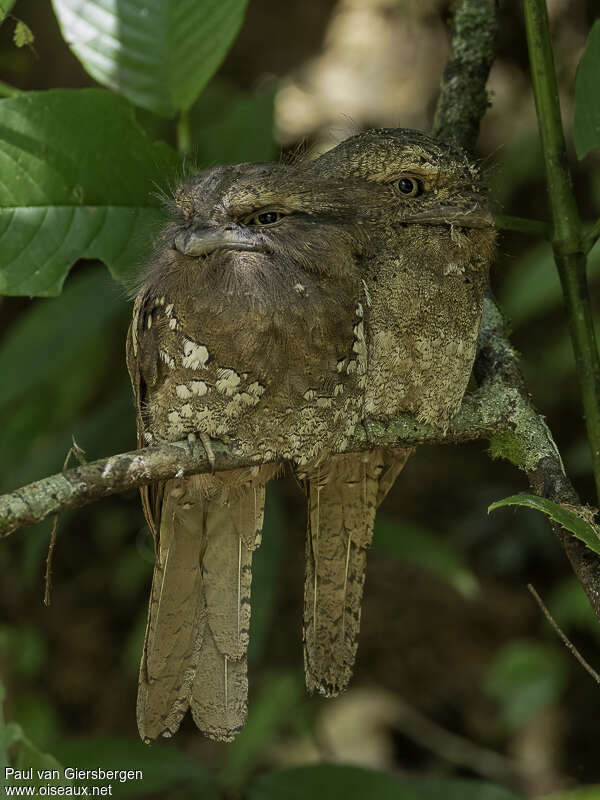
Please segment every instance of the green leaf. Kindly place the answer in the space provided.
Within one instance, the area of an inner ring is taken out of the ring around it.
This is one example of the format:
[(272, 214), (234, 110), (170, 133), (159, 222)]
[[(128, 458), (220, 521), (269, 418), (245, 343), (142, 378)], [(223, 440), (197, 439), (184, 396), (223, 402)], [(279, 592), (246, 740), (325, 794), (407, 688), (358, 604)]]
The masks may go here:
[[(84, 769), (141, 770), (143, 774), (143, 779), (120, 782), (110, 781), (113, 785), (114, 795), (120, 797), (145, 797), (154, 792), (159, 792), (186, 782), (193, 785), (196, 795), (204, 800), (218, 800), (218, 793), (213, 779), (206, 767), (179, 751), (165, 741), (150, 745), (131, 739), (126, 739), (99, 737), (88, 737), (61, 743), (54, 748), (57, 755), (63, 763), (69, 766)], [(94, 786), (105, 786), (107, 781), (91, 781), (85, 785)]]
[(17, 47), (21, 47), (33, 44), (35, 38), (31, 30), (22, 20), (18, 20), (15, 26), (13, 37), (13, 42)]
[[(17, 780), (13, 781), (9, 775), (7, 781), (8, 785), (24, 785), (37, 787), (47, 783), (55, 785), (64, 785), (69, 782), (62, 777), (62, 766), (53, 755), (43, 752), (35, 746), (25, 734), (21, 726), (15, 723), (10, 723), (4, 726), (0, 724), (0, 758), (10, 749), (11, 757), (9, 761), (13, 768), (19, 770), (26, 770), (33, 768), (33, 779), (25, 781)], [(58, 770), (61, 776), (58, 780), (45, 778), (37, 776), (37, 770)], [(0, 777), (0, 788), (4, 783), (5, 777), (4, 768)]]
[(277, 148), (274, 139), (274, 105), (275, 87), (271, 86), (256, 92), (240, 91), (223, 80), (215, 80), (208, 85), (190, 112), (191, 135), (197, 162), (202, 166), (211, 166), (216, 163), (236, 163), (250, 161), (268, 161), (276, 158)]
[(562, 580), (553, 591), (548, 606), (552, 616), (563, 629), (576, 628), (586, 631), (595, 638), (600, 638), (600, 628), (598, 624), (598, 620), (593, 611), (588, 598), (578, 579), (574, 575)]
[(363, 800), (370, 797), (380, 800), (518, 800), (519, 796), (506, 789), (492, 784), (474, 780), (425, 777), (404, 778), (357, 767), (323, 764), (316, 766), (301, 767), (274, 772), (261, 776), (252, 782), (246, 794), (247, 800), (304, 800), (309, 797), (331, 800)]
[[(0, 354), (0, 373), (10, 379), (0, 382), (0, 410), (5, 410), (9, 406), (36, 396), (43, 382), (57, 378), (99, 335), (102, 330), (125, 306), (125, 302), (118, 289), (102, 269), (92, 269), (80, 275), (74, 275), (60, 298), (40, 300), (13, 325), (4, 339)], [(29, 363), (28, 370), (23, 370), (23, 363)]]
[(247, 722), (239, 735), (227, 749), (222, 778), (223, 783), (229, 788), (241, 788), (264, 753), (270, 749), (281, 728), (289, 724), (295, 710), (299, 705), (304, 696), (303, 681), (295, 674), (285, 672), (274, 675), (264, 683), (258, 696), (251, 700)]
[[(563, 301), (563, 295), (550, 244), (545, 242), (533, 246), (520, 258), (503, 283), (500, 301), (503, 311), (507, 316), (513, 329), (559, 307)], [(600, 278), (600, 248), (595, 248), (589, 253), (588, 264), (588, 272), (590, 283), (596, 285)]]
[(59, 294), (70, 267), (78, 258), (97, 258), (105, 262), (115, 277), (123, 278), (144, 258), (151, 247), (153, 233), (165, 218), (152, 191), (172, 177), (178, 162), (176, 154), (163, 143), (151, 143), (134, 118), (133, 108), (125, 100), (103, 89), (33, 91), (0, 101), (0, 124), (3, 146), (0, 152), (0, 168), (3, 178), (0, 188), (0, 294), (51, 296)]
[(600, 800), (600, 784), (596, 784), (596, 785), (584, 787), (568, 791), (555, 793), (548, 795), (544, 795), (543, 800)]
[(65, 40), (88, 73), (101, 84), (122, 93), (134, 103), (166, 117), (173, 116), (177, 111), (189, 109), (209, 80), (219, 67), (242, 25), (247, 0), (118, 0), (53, 0), (54, 9)]
[[(19, 743), (16, 759), (14, 759), (14, 767), (19, 770), (24, 770), (33, 769), (33, 779), (26, 781), (15, 781), (15, 785), (22, 785), (40, 787), (47, 784), (54, 785), (69, 785), (70, 781), (65, 778), (63, 772), (63, 768), (60, 762), (51, 754), (43, 752), (36, 747), (25, 735)], [(50, 778), (38, 774), (38, 771), (53, 771), (57, 770), (59, 774), (59, 778)]]
[(8, 723), (8, 724), (0, 726), (0, 750), (5, 751), (14, 744), (21, 742), (24, 738), (22, 727), (15, 723)]
[(516, 730), (534, 716), (559, 700), (566, 683), (567, 672), (564, 658), (561, 652), (554, 646), (525, 641), (513, 641), (500, 650), (489, 670), (484, 684), (487, 694), (496, 700), (499, 706), (502, 722), (511, 730)]
[(0, 0), (0, 23), (2, 23), (7, 15), (11, 10), (14, 5), (15, 0)]
[(449, 543), (436, 534), (417, 525), (396, 521), (382, 513), (376, 517), (373, 545), (375, 551), (398, 557), (404, 561), (418, 565), (441, 576), (449, 582), (465, 597), (473, 597), (478, 591), (477, 580), (460, 556)]
[[(600, 528), (590, 521), (585, 520), (573, 510), (576, 506), (569, 506), (558, 504), (545, 498), (525, 493), (521, 493), (492, 503), (488, 508), (488, 513), (500, 507), (515, 505), (527, 507), (540, 511), (586, 544), (588, 548), (600, 555)], [(583, 513), (591, 513), (583, 507), (576, 507), (583, 510)]]
[(581, 160), (593, 149), (600, 146), (600, 92), (597, 78), (600, 74), (600, 20), (596, 20), (590, 32), (585, 50), (578, 65), (575, 84), (574, 127), (574, 139), (577, 156)]

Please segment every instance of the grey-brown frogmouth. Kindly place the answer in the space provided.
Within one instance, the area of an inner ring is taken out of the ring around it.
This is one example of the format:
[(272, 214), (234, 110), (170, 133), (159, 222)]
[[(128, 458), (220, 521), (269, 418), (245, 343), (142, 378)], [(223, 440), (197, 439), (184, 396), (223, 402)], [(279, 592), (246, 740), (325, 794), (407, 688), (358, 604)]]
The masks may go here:
[[(366, 351), (366, 376), (363, 419), (389, 420), (401, 412), (411, 412), (420, 420), (445, 429), (461, 405), (473, 364), (489, 265), (494, 249), (495, 233), (477, 167), (461, 153), (420, 132), (403, 129), (372, 130), (350, 138), (317, 159), (311, 167), (320, 179), (342, 178), (368, 182), (372, 188), (370, 208), (357, 208), (372, 247), (360, 270), (365, 296), (363, 325)], [(347, 687), (356, 655), (367, 548), (371, 541), (376, 510), (412, 452), (405, 448), (335, 456), (303, 472), (308, 496), (308, 519), (304, 621), (304, 651), (307, 688), (330, 697)]]
[(138, 727), (144, 740), (175, 733), (188, 707), (200, 729), (214, 739), (231, 740), (245, 722), (252, 552), (260, 543), (266, 483), (277, 470), (272, 461), (285, 459), (309, 466), (344, 447), (361, 415), (366, 365), (363, 324), (364, 291), (359, 262), (366, 235), (355, 208), (362, 188), (350, 193), (340, 180), (307, 180), (304, 168), (273, 164), (243, 164), (211, 169), (186, 182), (176, 191), (172, 205), (174, 220), (164, 233), (141, 278), (127, 341), (127, 361), (136, 399), (139, 446), (200, 435), (205, 442), (216, 437), (257, 462), (254, 468), (174, 479), (141, 491), (144, 510), (155, 539), (156, 560), (138, 691)]
[(173, 217), (142, 277), (128, 339), (127, 355), (136, 401), (140, 445), (198, 435), (223, 440), (256, 461), (256, 468), (172, 480), (142, 491), (144, 509), (156, 541), (156, 562), (138, 694), (138, 724), (144, 740), (174, 733), (189, 706), (199, 728), (213, 738), (230, 740), (244, 723), (247, 698), (247, 663), (252, 550), (260, 543), (265, 483), (274, 475), (276, 459), (298, 463), (309, 493), (304, 639), (307, 686), (332, 696), (347, 686), (356, 652), (366, 555), (377, 508), (411, 451), (378, 449), (362, 454), (338, 454), (361, 419), (389, 419), (399, 411), (412, 411), (422, 420), (445, 427), (460, 405), (470, 375), (494, 235), (476, 169), (459, 154), (412, 130), (373, 131), (348, 140), (316, 161), (298, 165), (250, 164), (214, 168), (183, 184), (174, 195)]

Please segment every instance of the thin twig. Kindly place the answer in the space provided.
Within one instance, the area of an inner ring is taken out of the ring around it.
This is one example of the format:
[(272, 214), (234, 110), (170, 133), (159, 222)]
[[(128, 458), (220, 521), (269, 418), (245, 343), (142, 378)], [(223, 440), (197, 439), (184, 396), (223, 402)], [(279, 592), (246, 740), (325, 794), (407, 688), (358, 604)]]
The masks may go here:
[(598, 684), (600, 684), (600, 675), (590, 665), (564, 633), (552, 616), (544, 603), (532, 584), (527, 584), (527, 588), (534, 598), (547, 619), (567, 648), (582, 666), (594, 680)]
[[(51, 602), (52, 578), (52, 571), (53, 559), (57, 538), (59, 519), (59, 515), (54, 515), (54, 520), (49, 542), (46, 560), (44, 586), (45, 584), (44, 598), (43, 602), (46, 607), (50, 606)], [(69, 449), (65, 458), (62, 471), (64, 473), (67, 469), (70, 460), (74, 456), (78, 461), (80, 466), (86, 463), (85, 452), (78, 444), (73, 436), (72, 441), (72, 445)]]
[(52, 571), (53, 557), (57, 538), (58, 528), (59, 516), (58, 514), (54, 516), (54, 520), (49, 542), (46, 560), (44, 582), (45, 588), (43, 601), (45, 606), (49, 607), (51, 603), (52, 577)]

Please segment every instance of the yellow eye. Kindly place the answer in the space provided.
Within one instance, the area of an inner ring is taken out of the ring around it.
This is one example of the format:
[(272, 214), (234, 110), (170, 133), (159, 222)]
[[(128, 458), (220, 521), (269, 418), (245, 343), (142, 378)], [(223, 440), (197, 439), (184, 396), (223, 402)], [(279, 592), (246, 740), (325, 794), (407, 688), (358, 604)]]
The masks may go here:
[(263, 211), (250, 217), (245, 220), (245, 224), (247, 225), (266, 226), (271, 225), (277, 222), (285, 216), (282, 212), (276, 211)]
[(421, 181), (417, 179), (408, 177), (403, 177), (396, 182), (396, 186), (401, 193), (407, 197), (416, 197), (423, 193), (423, 185)]

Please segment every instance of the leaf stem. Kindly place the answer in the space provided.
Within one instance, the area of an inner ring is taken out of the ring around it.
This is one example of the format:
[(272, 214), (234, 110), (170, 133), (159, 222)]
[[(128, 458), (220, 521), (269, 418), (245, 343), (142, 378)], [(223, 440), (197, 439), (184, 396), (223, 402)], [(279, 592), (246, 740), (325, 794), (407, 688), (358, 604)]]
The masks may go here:
[(550, 241), (552, 237), (552, 226), (549, 222), (545, 221), (506, 215), (495, 215), (494, 219), (496, 228), (503, 230), (509, 230), (542, 238)]
[(586, 425), (592, 452), (592, 459), (598, 497), (600, 497), (600, 360), (596, 343), (586, 271), (586, 260), (581, 223), (573, 192), (562, 125), (555, 68), (545, 0), (524, 0), (525, 20), (532, 82), (553, 222), (553, 234), (552, 243), (555, 261), (560, 277), (582, 395)]
[(177, 122), (177, 147), (180, 154), (187, 155), (191, 152), (191, 134), (189, 110), (181, 110)]

